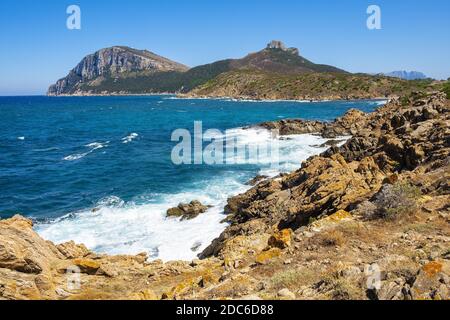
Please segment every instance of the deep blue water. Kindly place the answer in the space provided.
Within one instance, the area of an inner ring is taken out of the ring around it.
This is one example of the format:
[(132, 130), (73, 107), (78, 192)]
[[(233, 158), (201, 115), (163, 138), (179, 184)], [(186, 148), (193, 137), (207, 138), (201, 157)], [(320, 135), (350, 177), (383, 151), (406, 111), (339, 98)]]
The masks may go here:
[[(85, 222), (80, 218), (79, 225), (64, 221), (78, 219), (77, 213), (96, 216), (103, 221), (110, 219), (127, 219), (126, 214), (138, 220), (151, 215), (153, 210), (160, 212), (179, 200), (194, 200), (189, 198), (211, 192), (214, 199), (217, 190), (231, 192), (239, 190), (241, 184), (260, 172), (261, 167), (256, 165), (212, 166), (174, 166), (170, 160), (171, 150), (176, 143), (170, 140), (172, 131), (179, 128), (193, 130), (194, 121), (203, 120), (203, 129), (215, 128), (222, 130), (250, 125), (265, 121), (292, 118), (331, 120), (342, 115), (350, 108), (357, 108), (369, 112), (378, 106), (380, 102), (372, 101), (305, 103), (295, 102), (240, 102), (223, 100), (177, 99), (167, 96), (135, 97), (0, 97), (0, 217), (5, 218), (20, 213), (43, 223), (42, 233), (53, 240), (66, 240), (56, 230), (48, 231), (45, 227), (60, 222), (67, 223), (64, 235), (80, 237), (89, 244), (86, 234), (76, 229), (92, 228), (92, 247), (102, 251), (115, 251), (107, 246), (117, 247), (117, 243), (100, 241), (102, 234), (96, 234), (95, 226), (99, 221)], [(128, 208), (114, 213), (94, 213), (89, 210), (95, 207), (116, 208)], [(147, 236), (146, 231), (136, 230), (130, 245)], [(155, 257), (160, 247), (150, 248), (140, 244), (135, 249), (155, 250)], [(301, 159), (293, 158), (291, 162), (300, 165)], [(139, 213), (128, 211), (140, 207)], [(149, 205), (160, 206), (156, 210)], [(65, 217), (55, 222), (54, 218)]]

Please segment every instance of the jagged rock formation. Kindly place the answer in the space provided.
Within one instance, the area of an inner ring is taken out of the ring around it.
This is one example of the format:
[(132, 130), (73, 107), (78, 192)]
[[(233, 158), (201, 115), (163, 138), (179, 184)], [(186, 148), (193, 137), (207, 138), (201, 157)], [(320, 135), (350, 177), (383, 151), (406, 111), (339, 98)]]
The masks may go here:
[[(435, 93), (431, 95), (414, 95), (411, 99), (411, 106), (403, 107), (399, 100), (394, 100), (387, 106), (371, 114), (364, 114), (359, 111), (351, 110), (343, 117), (330, 124), (299, 120), (282, 121), (262, 124), (266, 128), (278, 128), (282, 134), (307, 133), (320, 133), (333, 137), (337, 135), (354, 135), (341, 147), (332, 147), (320, 156), (314, 157), (303, 163), (301, 169), (288, 175), (262, 182), (246, 193), (229, 199), (226, 212), (234, 216), (229, 220), (234, 224), (202, 254), (207, 256), (218, 252), (224, 242), (245, 227), (245, 223), (251, 220), (261, 219), (267, 227), (277, 224), (281, 228), (292, 227), (296, 228), (308, 222), (310, 218), (331, 214), (342, 209), (347, 210), (355, 208), (357, 204), (369, 199), (380, 190), (383, 184), (390, 176), (415, 169), (426, 164), (433, 166), (442, 167), (447, 163), (450, 152), (449, 128), (450, 112), (443, 93)], [(439, 185), (440, 191), (448, 193), (447, 184)]]
[(299, 50), (296, 48), (288, 48), (280, 41), (273, 41), (266, 46), (266, 48), (255, 53), (252, 53), (241, 59), (231, 60), (230, 67), (230, 71), (235, 70), (248, 70), (259, 71), (282, 74), (324, 73), (346, 73), (346, 71), (332, 66), (319, 64), (314, 63), (299, 55)]
[[(145, 254), (134, 256), (116, 256), (98, 255), (72, 242), (56, 245), (42, 239), (33, 231), (31, 222), (19, 216), (0, 222), (0, 299), (304, 299), (372, 299), (377, 300), (450, 299), (450, 254), (448, 246), (450, 239), (450, 103), (441, 92), (415, 95), (393, 101), (371, 114), (352, 111), (330, 124), (297, 120), (262, 124), (269, 128), (277, 127), (284, 133), (316, 132), (333, 136), (344, 134), (354, 135), (342, 147), (333, 146), (321, 155), (310, 158), (296, 172), (271, 179), (264, 179), (247, 192), (229, 199), (227, 210), (230, 226), (202, 254), (203, 259), (190, 262), (148, 262)], [(73, 287), (73, 270), (79, 270), (79, 286)], [(380, 215), (378, 211), (389, 213), (389, 217)]]
[(48, 95), (76, 94), (83, 91), (83, 86), (94, 86), (109, 78), (114, 78), (135, 72), (144, 72), (148, 74), (160, 72), (180, 71), (181, 72), (186, 71), (190, 68), (145, 50), (138, 50), (127, 47), (119, 46), (114, 47), (102, 49), (86, 57), (70, 72), (68, 76), (60, 80), (49, 88)]
[(299, 55), (299, 50), (296, 48), (287, 48), (283, 42), (275, 40), (273, 40), (267, 45), (266, 49), (276, 49), (284, 51), (290, 53), (294, 55)]

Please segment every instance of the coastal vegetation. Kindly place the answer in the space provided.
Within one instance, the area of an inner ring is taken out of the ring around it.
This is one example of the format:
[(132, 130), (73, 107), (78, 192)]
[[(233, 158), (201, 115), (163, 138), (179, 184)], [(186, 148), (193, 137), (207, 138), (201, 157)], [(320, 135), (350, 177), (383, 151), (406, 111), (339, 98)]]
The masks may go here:
[(373, 76), (365, 74), (333, 73), (308, 73), (297, 75), (290, 75), (251, 70), (239, 70), (223, 74), (192, 91), (189, 95), (196, 96), (225, 96), (260, 99), (322, 100), (327, 99), (361, 99), (387, 97), (394, 95), (407, 95), (415, 91), (431, 88), (433, 81), (428, 79), (408, 81), (384, 76)]

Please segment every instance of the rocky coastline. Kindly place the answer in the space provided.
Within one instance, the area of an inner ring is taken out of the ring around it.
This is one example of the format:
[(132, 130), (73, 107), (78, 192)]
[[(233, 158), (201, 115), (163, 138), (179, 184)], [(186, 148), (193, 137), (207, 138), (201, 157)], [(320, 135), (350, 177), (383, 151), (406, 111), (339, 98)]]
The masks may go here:
[(313, 95), (287, 96), (283, 94), (277, 95), (271, 95), (264, 93), (252, 95), (232, 94), (227, 93), (207, 94), (203, 94), (194, 90), (188, 93), (179, 93), (175, 95), (179, 98), (190, 99), (227, 99), (239, 101), (266, 101), (275, 102), (279, 101), (284, 102), (288, 101), (297, 102), (316, 102), (339, 101), (350, 101), (373, 100), (383, 100), (388, 101), (399, 97), (395, 94), (383, 96), (377, 94), (365, 94), (343, 95)]
[[(392, 99), (388, 104), (369, 114), (354, 110), (330, 123), (314, 121), (290, 120), (261, 123), (261, 127), (279, 130), (282, 135), (309, 133), (323, 136), (332, 140), (340, 136), (352, 136), (340, 147), (330, 141), (331, 147), (321, 155), (312, 157), (303, 163), (297, 171), (271, 179), (264, 178), (251, 182), (255, 185), (245, 193), (229, 199), (225, 211), (230, 226), (194, 261), (149, 262), (146, 253), (135, 256), (112, 256), (96, 254), (83, 245), (72, 242), (56, 245), (39, 237), (33, 230), (33, 222), (20, 216), (0, 221), (0, 299), (131, 299), (135, 300), (184, 299), (359, 299), (383, 300), (450, 299), (450, 103), (442, 92), (412, 93), (406, 97)], [(191, 203), (196, 215), (205, 210), (200, 203)], [(181, 205), (173, 212), (177, 215), (186, 214), (189, 210)], [(367, 285), (370, 277), (375, 279), (374, 285)], [(74, 285), (73, 270), (77, 271)]]

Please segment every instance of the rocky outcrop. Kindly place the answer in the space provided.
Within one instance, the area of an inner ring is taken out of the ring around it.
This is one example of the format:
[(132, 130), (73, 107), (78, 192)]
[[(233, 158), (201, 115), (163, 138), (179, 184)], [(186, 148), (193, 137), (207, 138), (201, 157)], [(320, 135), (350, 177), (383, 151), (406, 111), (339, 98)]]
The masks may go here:
[(143, 72), (150, 73), (176, 71), (187, 71), (188, 67), (157, 55), (151, 52), (144, 50), (138, 50), (127, 47), (116, 46), (109, 48), (102, 49), (92, 54), (87, 56), (64, 78), (58, 81), (48, 89), (48, 95), (54, 95), (75, 94), (83, 91), (83, 86), (90, 85), (96, 86), (106, 79), (119, 77), (123, 74), (137, 72)]
[(87, 250), (84, 245), (78, 245), (73, 242), (56, 245), (39, 237), (33, 230), (31, 221), (20, 216), (14, 218), (0, 221), (0, 300), (7, 299), (20, 299), (26, 300), (44, 299), (61, 300), (65, 299), (80, 300), (114, 299), (151, 300), (161, 299), (167, 292), (171, 292), (178, 284), (184, 281), (191, 281), (196, 284), (200, 282), (206, 276), (213, 279), (220, 277), (220, 263), (214, 259), (197, 263), (195, 268), (184, 262), (163, 263), (159, 261), (148, 262), (146, 253), (135, 256), (113, 256), (99, 255)]
[(188, 204), (180, 203), (177, 207), (171, 208), (167, 210), (167, 216), (170, 217), (181, 217), (182, 220), (188, 220), (196, 218), (196, 217), (202, 213), (206, 212), (210, 207), (211, 206), (206, 206), (196, 200), (192, 201)]
[(444, 95), (438, 92), (426, 95), (412, 95), (411, 105), (403, 106), (397, 99), (372, 114), (364, 114), (360, 111), (352, 110), (343, 117), (331, 123), (310, 122), (299, 120), (284, 121), (262, 124), (263, 128), (278, 128), (282, 134), (303, 133), (316, 133), (332, 137), (339, 135), (354, 135), (341, 147), (334, 146), (323, 154), (307, 160), (297, 172), (260, 183), (245, 193), (229, 199), (226, 211), (232, 224), (202, 255), (220, 252), (221, 244), (237, 234), (248, 233), (245, 229), (248, 221), (261, 220), (267, 227), (275, 225), (282, 229), (288, 227), (296, 229), (308, 223), (310, 219), (329, 215), (341, 210), (354, 210), (359, 203), (372, 198), (393, 175), (409, 172), (425, 165), (442, 167), (446, 162), (450, 153), (449, 131), (450, 111)]
[(277, 130), (280, 135), (307, 134), (317, 134), (327, 138), (335, 138), (339, 136), (343, 136), (354, 135), (361, 131), (366, 121), (367, 114), (366, 114), (359, 110), (351, 109), (343, 116), (330, 123), (326, 122), (302, 120), (303, 119), (289, 119), (278, 121), (266, 122), (259, 124), (259, 126), (269, 130)]
[(283, 42), (281, 41), (273, 40), (267, 45), (266, 49), (271, 50), (279, 50), (287, 52), (294, 55), (299, 55), (299, 50), (296, 48), (287, 48)]

